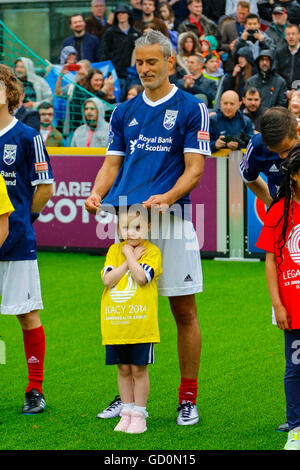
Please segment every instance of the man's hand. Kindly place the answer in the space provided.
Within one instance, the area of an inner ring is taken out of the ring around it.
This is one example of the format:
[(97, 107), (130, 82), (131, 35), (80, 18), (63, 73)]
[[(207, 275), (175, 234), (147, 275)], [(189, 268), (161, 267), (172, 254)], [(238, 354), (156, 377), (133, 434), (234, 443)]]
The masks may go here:
[(222, 135), (220, 135), (216, 141), (215, 144), (216, 149), (225, 148), (226, 146), (226, 144), (224, 140), (225, 137)]
[(247, 41), (249, 35), (247, 30), (245, 28), (241, 36), (241, 40), (242, 39), (245, 41)]
[(264, 38), (262, 32), (260, 31), (256, 32), (258, 33), (254, 33), (253, 37), (259, 41), (259, 42), (263, 42)]
[(25, 108), (29, 108), (32, 109), (34, 105), (34, 102), (30, 100), (26, 102), (25, 101), (24, 106)]
[(184, 87), (186, 88), (190, 88), (194, 86), (195, 81), (192, 75), (190, 74), (184, 76)]
[(238, 148), (238, 142), (234, 141), (231, 141), (226, 144), (227, 148), (231, 149), (232, 150), (237, 150)]
[(153, 207), (159, 210), (159, 212), (166, 212), (167, 210), (172, 204), (171, 202), (165, 194), (157, 194), (159, 195), (154, 195), (149, 198), (148, 200), (143, 202), (143, 206), (147, 208), (149, 208)]
[(88, 212), (92, 214), (96, 214), (97, 210), (100, 208), (101, 204), (101, 198), (99, 195), (95, 194), (92, 193), (86, 200), (85, 203), (85, 207)]

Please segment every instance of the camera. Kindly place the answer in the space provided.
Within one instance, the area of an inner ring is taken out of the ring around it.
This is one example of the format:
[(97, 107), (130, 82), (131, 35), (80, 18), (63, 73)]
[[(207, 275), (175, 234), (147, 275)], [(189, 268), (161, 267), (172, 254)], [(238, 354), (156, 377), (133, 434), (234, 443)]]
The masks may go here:
[(254, 34), (259, 32), (258, 31), (257, 29), (254, 30), (247, 30), (248, 34), (248, 40), (254, 43), (256, 40), (256, 38), (254, 38)]

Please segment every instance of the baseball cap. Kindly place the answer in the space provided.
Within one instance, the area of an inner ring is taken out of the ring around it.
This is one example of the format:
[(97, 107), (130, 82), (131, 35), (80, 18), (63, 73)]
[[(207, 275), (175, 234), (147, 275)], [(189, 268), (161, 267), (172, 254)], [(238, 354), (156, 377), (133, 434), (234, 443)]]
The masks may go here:
[(272, 14), (283, 14), (287, 12), (285, 8), (280, 6), (275, 6), (273, 10), (272, 9)]

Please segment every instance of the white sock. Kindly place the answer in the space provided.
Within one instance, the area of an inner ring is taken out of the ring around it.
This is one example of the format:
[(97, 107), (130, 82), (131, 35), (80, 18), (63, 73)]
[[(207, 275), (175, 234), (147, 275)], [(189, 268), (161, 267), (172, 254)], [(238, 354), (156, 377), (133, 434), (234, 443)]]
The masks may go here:
[(131, 411), (136, 411), (140, 413), (144, 414), (145, 417), (147, 417), (146, 407), (143, 407), (134, 405), (133, 410)]
[(122, 410), (132, 410), (134, 407), (134, 402), (130, 403), (122, 403)]

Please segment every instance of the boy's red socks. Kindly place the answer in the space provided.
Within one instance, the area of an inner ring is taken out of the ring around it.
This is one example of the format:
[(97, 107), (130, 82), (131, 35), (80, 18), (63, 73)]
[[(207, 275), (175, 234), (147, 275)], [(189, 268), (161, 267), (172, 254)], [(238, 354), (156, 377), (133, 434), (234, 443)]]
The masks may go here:
[(28, 369), (28, 378), (29, 382), (27, 387), (26, 392), (28, 392), (33, 389), (37, 389), (42, 394), (43, 371), (45, 351), (45, 336), (43, 326), (32, 329), (28, 330), (23, 330), (23, 338), (26, 358)]
[(197, 395), (198, 387), (198, 379), (187, 379), (183, 377), (181, 377), (181, 381), (179, 389), (179, 403), (181, 403), (184, 401), (189, 401), (195, 404), (196, 404)]

